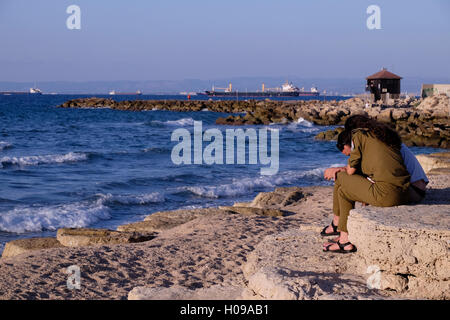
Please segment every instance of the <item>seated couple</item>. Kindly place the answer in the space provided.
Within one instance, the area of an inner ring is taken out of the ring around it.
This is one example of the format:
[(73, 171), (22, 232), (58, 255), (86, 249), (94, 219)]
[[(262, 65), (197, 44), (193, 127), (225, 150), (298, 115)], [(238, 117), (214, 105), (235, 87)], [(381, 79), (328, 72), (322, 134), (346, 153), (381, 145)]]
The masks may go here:
[(337, 145), (338, 149), (349, 158), (347, 166), (343, 167), (326, 169), (324, 175), (325, 179), (335, 181), (333, 195), (333, 210), (334, 216), (331, 225), (325, 227), (321, 233), (322, 236), (338, 236), (323, 245), (323, 251), (341, 253), (355, 252), (358, 248), (350, 242), (347, 227), (347, 221), (350, 210), (355, 208), (355, 202), (381, 207), (388, 207), (421, 201), (425, 196), (425, 191), (428, 180), (421, 166), (410, 150), (402, 143), (398, 133), (387, 125), (376, 121), (366, 116), (356, 115), (348, 118), (346, 122), (344, 131), (339, 134)]

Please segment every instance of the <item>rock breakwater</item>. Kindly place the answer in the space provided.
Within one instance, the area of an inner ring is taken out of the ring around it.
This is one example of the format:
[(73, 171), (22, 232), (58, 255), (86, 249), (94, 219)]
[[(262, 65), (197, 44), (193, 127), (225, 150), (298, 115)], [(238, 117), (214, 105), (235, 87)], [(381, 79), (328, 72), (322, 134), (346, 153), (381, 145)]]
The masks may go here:
[[(68, 101), (58, 107), (65, 108), (109, 108), (118, 110), (133, 111), (159, 110), (182, 111), (199, 111), (206, 110), (214, 112), (235, 113), (226, 117), (218, 117), (216, 123), (222, 125), (267, 125), (273, 123), (282, 123), (297, 122), (302, 119), (309, 121), (317, 125), (342, 125), (349, 116), (357, 114), (363, 114), (389, 124), (398, 131), (405, 144), (411, 146), (424, 146), (442, 148), (450, 148), (450, 100), (445, 94), (421, 99), (410, 98), (397, 101), (393, 104), (384, 106), (371, 104), (360, 98), (355, 98), (339, 101), (320, 101), (316, 100), (302, 101), (273, 101), (269, 100), (261, 101), (252, 100), (244, 101), (189, 101), (167, 100), (135, 100), (117, 101), (105, 98), (81, 98)], [(336, 131), (332, 132), (320, 133), (316, 138), (328, 140), (336, 138)]]

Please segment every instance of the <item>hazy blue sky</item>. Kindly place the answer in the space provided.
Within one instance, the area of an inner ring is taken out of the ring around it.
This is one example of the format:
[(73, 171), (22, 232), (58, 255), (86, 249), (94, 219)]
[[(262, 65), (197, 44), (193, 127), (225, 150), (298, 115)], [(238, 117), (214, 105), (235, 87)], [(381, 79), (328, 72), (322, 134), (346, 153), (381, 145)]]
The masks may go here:
[[(311, 0), (307, 1), (295, 0), (225, 0), (152, 0), (148, 1), (64, 0), (0, 0), (0, 81), (105, 80), (145, 80), (199, 78), (208, 79), (244, 76), (283, 76), (336, 78), (341, 77), (363, 77), (375, 72), (384, 66), (405, 77), (450, 77), (450, 0), (385, 0)], [(66, 9), (71, 3), (81, 7), (81, 30), (67, 30), (66, 25)], [(381, 7), (381, 30), (368, 30), (366, 26), (366, 8), (373, 3)]]

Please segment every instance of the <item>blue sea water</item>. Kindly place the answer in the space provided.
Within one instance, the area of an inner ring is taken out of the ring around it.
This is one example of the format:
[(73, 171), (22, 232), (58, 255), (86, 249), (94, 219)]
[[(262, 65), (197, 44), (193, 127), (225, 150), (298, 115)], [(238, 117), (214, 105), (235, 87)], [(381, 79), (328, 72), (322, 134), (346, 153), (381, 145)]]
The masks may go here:
[[(315, 141), (314, 136), (319, 132), (330, 128), (316, 126), (306, 121), (282, 125), (272, 125), (267, 127), (280, 129), (280, 158), (279, 172), (272, 176), (260, 176), (260, 170), (263, 165), (174, 165), (171, 160), (171, 150), (178, 142), (171, 142), (171, 133), (178, 128), (185, 128), (192, 132), (194, 121), (202, 121), (204, 130), (216, 127), (223, 132), (230, 127), (214, 125), (217, 118), (228, 114), (205, 111), (199, 112), (182, 112), (160, 111), (131, 112), (106, 109), (64, 109), (55, 107), (69, 99), (81, 97), (65, 95), (19, 96), (0, 96), (0, 249), (8, 241), (20, 238), (54, 235), (59, 227), (98, 227), (115, 229), (118, 225), (142, 220), (146, 216), (156, 211), (224, 205), (252, 199), (258, 192), (269, 191), (279, 186), (331, 185), (322, 178), (324, 168), (345, 163), (347, 159), (337, 151), (334, 142)], [(113, 99), (186, 99), (186, 96), (117, 96)], [(413, 153), (431, 153), (437, 150), (429, 148), (412, 148)]]

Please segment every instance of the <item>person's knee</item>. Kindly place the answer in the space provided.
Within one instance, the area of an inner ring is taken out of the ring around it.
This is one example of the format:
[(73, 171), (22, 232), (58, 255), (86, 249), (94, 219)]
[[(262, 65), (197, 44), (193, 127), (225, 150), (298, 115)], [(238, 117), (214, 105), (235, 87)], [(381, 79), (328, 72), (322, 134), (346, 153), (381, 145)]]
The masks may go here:
[(337, 173), (336, 177), (336, 181), (340, 184), (342, 184), (342, 181), (345, 180), (346, 176), (348, 176), (348, 175), (345, 171), (341, 171)]
[(349, 201), (349, 200), (346, 195), (342, 187), (338, 189), (337, 193), (339, 198), (345, 200), (345, 201)]

